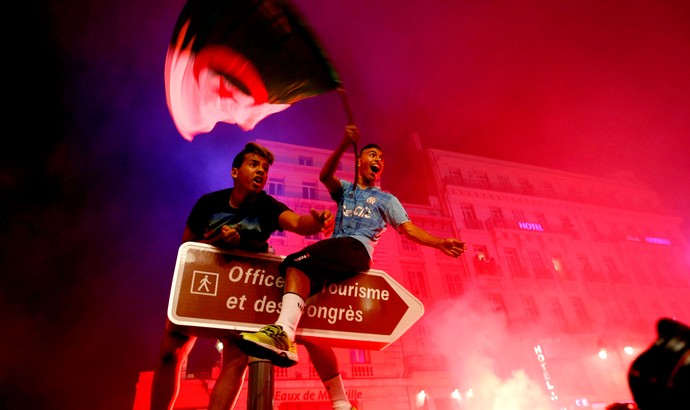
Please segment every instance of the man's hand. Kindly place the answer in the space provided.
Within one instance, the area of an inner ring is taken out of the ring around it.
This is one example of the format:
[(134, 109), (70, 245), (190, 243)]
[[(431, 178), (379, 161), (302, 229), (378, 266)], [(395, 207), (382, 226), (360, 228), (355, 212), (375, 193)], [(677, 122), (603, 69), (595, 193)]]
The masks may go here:
[(357, 126), (353, 124), (350, 124), (345, 127), (344, 141), (346, 141), (350, 144), (354, 143), (355, 144), (359, 143), (360, 137), (360, 132)]
[(223, 242), (229, 244), (236, 245), (240, 243), (240, 235), (238, 230), (233, 227), (227, 225), (223, 225), (220, 230), (211, 231), (206, 233), (204, 237), (209, 244), (214, 244), (219, 242)]
[(454, 238), (448, 238), (444, 239), (438, 247), (439, 249), (449, 256), (456, 258), (460, 256), (462, 253), (466, 251), (466, 246), (465, 242), (459, 240)]
[(221, 237), (223, 241), (229, 244), (236, 245), (240, 243), (240, 234), (238, 230), (227, 225), (223, 225), (221, 229)]
[(327, 238), (333, 233), (335, 220), (330, 210), (319, 211), (313, 208), (310, 211), (313, 218), (318, 222), (321, 227), (321, 231)]

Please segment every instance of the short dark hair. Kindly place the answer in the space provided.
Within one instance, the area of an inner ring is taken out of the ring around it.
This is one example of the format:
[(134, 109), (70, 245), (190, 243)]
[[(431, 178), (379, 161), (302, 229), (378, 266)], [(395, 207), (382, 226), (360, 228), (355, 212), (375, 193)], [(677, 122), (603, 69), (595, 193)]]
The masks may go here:
[(358, 157), (367, 149), (371, 148), (375, 148), (383, 152), (383, 151), (379, 145), (374, 143), (371, 143), (366, 145), (359, 151), (358, 156)]
[(255, 154), (260, 156), (264, 158), (268, 161), (269, 165), (272, 165), (274, 161), (274, 156), (272, 152), (266, 148), (254, 142), (250, 142), (245, 145), (242, 151), (237, 154), (233, 160), (232, 164), (232, 168), (240, 168), (245, 159), (246, 154)]

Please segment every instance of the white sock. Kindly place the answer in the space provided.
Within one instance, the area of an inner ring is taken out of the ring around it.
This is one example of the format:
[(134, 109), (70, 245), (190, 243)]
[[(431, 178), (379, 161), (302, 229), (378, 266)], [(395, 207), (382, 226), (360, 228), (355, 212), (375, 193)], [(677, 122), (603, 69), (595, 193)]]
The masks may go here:
[(282, 328), (288, 335), (291, 341), (294, 341), (297, 326), (301, 317), (305, 303), (304, 299), (295, 293), (285, 293), (282, 297), (282, 304), (279, 316), (275, 324), (280, 325)]
[(341, 375), (340, 374), (330, 379), (323, 381), (324, 386), (328, 394), (332, 404), (333, 410), (350, 410), (352, 406), (347, 397), (346, 394)]

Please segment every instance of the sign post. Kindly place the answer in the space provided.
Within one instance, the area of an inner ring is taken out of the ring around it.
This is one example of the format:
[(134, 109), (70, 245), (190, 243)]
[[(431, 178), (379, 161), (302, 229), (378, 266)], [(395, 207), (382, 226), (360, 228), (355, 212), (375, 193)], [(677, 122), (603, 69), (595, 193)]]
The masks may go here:
[[(229, 331), (257, 331), (264, 325), (274, 323), (278, 316), (284, 287), (284, 279), (279, 273), (278, 267), (283, 258), (273, 254), (244, 252), (235, 250), (223, 250), (210, 245), (188, 241), (179, 248), (168, 307), (168, 316), (173, 323), (198, 329), (206, 336)], [(307, 300), (296, 336), (297, 341), (306, 338), (334, 347), (376, 350), (382, 350), (403, 335), (424, 314), (424, 306), (418, 299), (383, 271), (373, 269), (341, 282), (325, 284), (321, 290)], [(250, 391), (256, 391), (252, 387), (252, 377), (250, 377)], [(270, 366), (269, 362), (258, 364)]]

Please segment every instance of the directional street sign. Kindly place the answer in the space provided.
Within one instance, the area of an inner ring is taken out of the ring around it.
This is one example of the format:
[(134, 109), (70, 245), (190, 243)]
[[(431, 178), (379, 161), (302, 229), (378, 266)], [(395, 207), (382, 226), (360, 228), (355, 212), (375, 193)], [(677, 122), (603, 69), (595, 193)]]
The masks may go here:
[[(190, 327), (247, 331), (255, 331), (264, 325), (274, 323), (279, 314), (284, 286), (284, 280), (277, 269), (283, 257), (272, 254), (222, 250), (209, 245), (195, 242), (187, 242), (180, 246), (174, 274), (167, 315), (173, 323)], [(424, 307), (421, 302), (383, 271), (372, 269), (340, 283), (326, 283), (318, 293), (308, 299), (297, 333), (297, 338), (317, 339), (332, 346), (339, 347), (381, 350), (397, 340), (424, 314)]]

